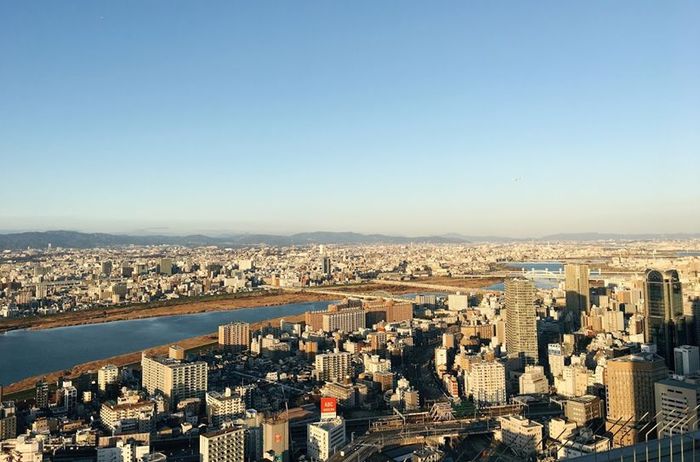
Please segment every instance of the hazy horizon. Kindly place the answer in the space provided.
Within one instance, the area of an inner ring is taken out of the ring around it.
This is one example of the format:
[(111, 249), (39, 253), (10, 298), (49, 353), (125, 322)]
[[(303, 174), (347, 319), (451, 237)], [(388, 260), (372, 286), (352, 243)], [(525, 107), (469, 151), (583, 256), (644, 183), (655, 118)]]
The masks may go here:
[(700, 62), (696, 57), (700, 34), (700, 2), (530, 2), (501, 4), (489, 2), (301, 2), (283, 3), (239, 2), (64, 2), (6, 2), (0, 6), (0, 89), (0, 152), (3, 174), (0, 193), (0, 229), (72, 229), (80, 231), (130, 233), (156, 229), (168, 234), (261, 232), (279, 234), (321, 230), (416, 236), (451, 233), (524, 237), (573, 232), (646, 233), (692, 233), (700, 230), (698, 171), (700, 155)]

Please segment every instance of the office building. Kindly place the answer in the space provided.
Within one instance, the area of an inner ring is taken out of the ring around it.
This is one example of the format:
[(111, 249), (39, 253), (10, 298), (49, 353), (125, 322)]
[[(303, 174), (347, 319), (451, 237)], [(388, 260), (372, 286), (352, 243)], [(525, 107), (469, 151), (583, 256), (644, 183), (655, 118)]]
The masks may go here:
[(643, 420), (645, 416), (655, 416), (655, 394), (654, 383), (667, 378), (669, 372), (662, 357), (652, 353), (638, 353), (608, 360), (605, 381), (607, 400), (607, 416), (606, 429), (613, 435), (613, 444), (617, 446), (630, 445), (640, 440), (640, 429), (646, 421)]
[(326, 256), (324, 256), (322, 262), (322, 270), (324, 275), (328, 277), (330, 277), (332, 273), (332, 268), (331, 261), (330, 257)]
[(590, 426), (593, 423), (600, 421), (604, 416), (603, 402), (599, 397), (591, 395), (582, 395), (584, 396), (570, 398), (564, 402), (564, 416), (570, 421), (575, 423), (580, 427)]
[(245, 429), (241, 426), (230, 425), (223, 429), (202, 434), (199, 441), (200, 462), (244, 462), (245, 454)]
[(350, 371), (352, 355), (347, 352), (342, 352), (336, 351), (332, 353), (326, 353), (317, 355), (315, 359), (315, 371), (317, 380), (322, 381), (338, 382), (344, 380), (349, 375)]
[(307, 455), (311, 461), (325, 462), (337, 450), (345, 445), (345, 423), (343, 417), (337, 417), (330, 419), (324, 419), (318, 422), (308, 424), (307, 443)]
[(682, 346), (674, 348), (674, 361), (676, 374), (683, 375), (691, 375), (700, 371), (700, 350), (699, 346), (683, 345)]
[(661, 380), (654, 384), (655, 392), (656, 420), (660, 437), (667, 437), (673, 434), (679, 434), (698, 430), (698, 421), (700, 414), (698, 407), (700, 403), (700, 375), (686, 377), (678, 376)]
[(688, 331), (683, 313), (683, 302), (682, 289), (679, 275), (676, 270), (660, 271), (651, 269), (646, 272), (644, 281), (645, 303), (645, 327), (644, 334), (645, 342), (657, 344), (658, 354), (664, 358), (668, 367), (674, 369), (674, 348), (688, 343)]
[(249, 348), (251, 339), (250, 334), (250, 324), (243, 322), (235, 322), (218, 326), (218, 342), (220, 346), (238, 352), (244, 351)]
[(169, 357), (157, 357), (151, 358), (143, 354), (141, 362), (142, 372), (142, 386), (150, 395), (162, 394), (166, 399), (172, 410), (179, 400), (190, 398), (198, 398), (203, 399), (207, 388), (207, 362), (187, 362)]
[(169, 258), (161, 258), (158, 267), (160, 274), (168, 275), (172, 275), (173, 273), (173, 264), (171, 259)]
[(520, 358), (522, 366), (526, 364), (536, 364), (538, 360), (538, 346), (536, 310), (535, 306), (536, 294), (534, 283), (526, 279), (510, 279), (505, 282), (506, 330), (506, 348), (508, 356)]
[(459, 294), (449, 294), (448, 297), (448, 302), (447, 300), (449, 310), (454, 311), (465, 310), (469, 308), (469, 294), (463, 294), (457, 293)]

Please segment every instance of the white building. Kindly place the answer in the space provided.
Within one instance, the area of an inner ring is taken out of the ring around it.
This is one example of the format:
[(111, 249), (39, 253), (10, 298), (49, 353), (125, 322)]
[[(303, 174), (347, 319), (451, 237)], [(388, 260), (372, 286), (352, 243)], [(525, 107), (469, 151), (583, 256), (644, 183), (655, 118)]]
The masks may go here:
[(103, 393), (107, 391), (108, 386), (117, 383), (119, 379), (119, 369), (116, 365), (108, 364), (99, 369), (97, 375), (98, 389)]
[(365, 372), (371, 373), (384, 372), (391, 372), (391, 364), (390, 360), (380, 358), (379, 355), (372, 355), (364, 354), (363, 361)]
[(339, 416), (332, 419), (323, 420), (319, 422), (308, 424), (307, 451), (307, 456), (313, 461), (324, 462), (337, 450), (345, 445), (345, 423), (343, 418)]
[(466, 391), (467, 395), (471, 395), (477, 404), (482, 405), (505, 404), (507, 399), (506, 392), (506, 384), (505, 367), (501, 362), (495, 361), (483, 361), (472, 364), (466, 374)]
[(150, 358), (144, 354), (141, 361), (142, 371), (142, 386), (149, 394), (154, 395), (160, 393), (165, 395), (172, 409), (178, 401), (189, 398), (198, 398), (203, 399), (207, 389), (208, 377), (207, 363), (202, 361), (196, 362), (188, 362), (178, 359), (162, 357)]
[(116, 446), (114, 447), (97, 447), (97, 462), (141, 462), (149, 454), (150, 450), (149, 445), (137, 445), (136, 443), (132, 442), (117, 441)]
[(469, 295), (462, 294), (458, 293), (459, 294), (452, 294), (448, 295), (448, 307), (450, 311), (464, 310), (468, 309), (469, 305)]

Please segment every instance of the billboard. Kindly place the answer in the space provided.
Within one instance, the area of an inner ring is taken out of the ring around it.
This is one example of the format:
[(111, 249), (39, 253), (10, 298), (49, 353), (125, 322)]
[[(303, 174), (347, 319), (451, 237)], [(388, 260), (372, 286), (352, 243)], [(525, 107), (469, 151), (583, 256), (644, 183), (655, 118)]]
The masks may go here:
[(325, 397), (321, 399), (321, 419), (331, 419), (336, 417), (337, 413), (337, 400), (334, 398)]

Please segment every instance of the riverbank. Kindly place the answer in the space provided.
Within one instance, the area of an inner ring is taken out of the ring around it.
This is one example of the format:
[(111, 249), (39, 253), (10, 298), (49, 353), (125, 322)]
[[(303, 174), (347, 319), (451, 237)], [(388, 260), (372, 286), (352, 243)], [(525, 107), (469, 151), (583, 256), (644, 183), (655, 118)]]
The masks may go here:
[[(85, 373), (95, 371), (104, 365), (111, 364), (121, 367), (128, 366), (140, 363), (142, 351), (137, 351), (129, 353), (79, 364), (67, 370), (61, 370), (26, 378), (4, 387), (4, 395), (9, 399), (16, 399), (25, 398), (35, 386), (36, 382), (43, 379), (49, 384), (54, 383), (61, 377), (76, 378)], [(184, 339), (174, 342), (189, 352), (215, 347), (218, 343), (217, 332)], [(298, 322), (303, 321), (305, 315), (293, 315), (270, 319), (250, 324), (253, 331), (270, 324), (275, 325), (282, 319), (292, 322)], [(167, 354), (168, 347), (174, 343), (170, 343), (143, 350), (149, 355), (158, 355)]]
[(46, 329), (112, 322), (119, 321), (192, 314), (214, 311), (223, 311), (257, 307), (264, 307), (326, 300), (329, 296), (307, 292), (293, 292), (285, 293), (277, 291), (272, 293), (266, 292), (254, 292), (231, 295), (210, 300), (200, 300), (192, 299), (169, 303), (158, 303), (142, 305), (133, 305), (125, 307), (111, 307), (103, 309), (93, 309), (77, 312), (71, 312), (41, 317), (4, 320), (0, 322), (0, 333), (20, 329)]

